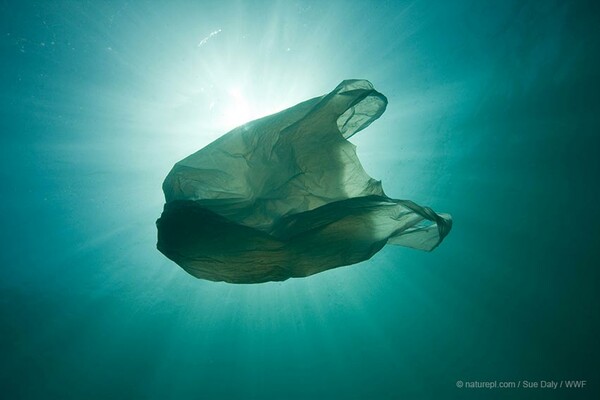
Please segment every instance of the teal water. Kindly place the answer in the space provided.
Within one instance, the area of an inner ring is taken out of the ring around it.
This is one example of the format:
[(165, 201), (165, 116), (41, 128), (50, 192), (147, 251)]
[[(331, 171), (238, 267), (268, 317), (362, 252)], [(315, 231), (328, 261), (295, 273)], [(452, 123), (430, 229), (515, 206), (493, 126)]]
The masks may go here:
[[(600, 255), (598, 227), (600, 25), (598, 8), (591, 2), (531, 1), (347, 1), (45, 2), (0, 1), (0, 368), (0, 397), (8, 399), (313, 399), (590, 398), (599, 391), (598, 296)], [(366, 172), (382, 181), (387, 194), (453, 214), (454, 230), (432, 254), (389, 245), (368, 261), (301, 279), (255, 285), (213, 283), (193, 278), (156, 251), (156, 222), (164, 201), (160, 185), (173, 164), (237, 125), (331, 91), (342, 79), (367, 78), (390, 100), (386, 114), (353, 139)], [(457, 389), (458, 381), (587, 380), (586, 389)]]

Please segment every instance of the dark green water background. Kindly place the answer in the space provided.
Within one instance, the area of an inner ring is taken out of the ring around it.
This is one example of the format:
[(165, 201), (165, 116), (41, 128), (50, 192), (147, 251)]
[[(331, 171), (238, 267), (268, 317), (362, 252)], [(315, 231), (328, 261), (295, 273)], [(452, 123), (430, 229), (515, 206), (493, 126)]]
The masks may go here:
[[(590, 398), (600, 387), (598, 336), (599, 282), (598, 184), (600, 175), (599, 12), (593, 2), (541, 1), (247, 1), (125, 1), (0, 1), (0, 397), (4, 399), (316, 399)], [(155, 221), (162, 209), (161, 183), (173, 163), (210, 142), (252, 112), (274, 111), (325, 93), (347, 78), (367, 78), (390, 99), (387, 113), (353, 140), (365, 168), (391, 197), (410, 199), (454, 216), (454, 230), (433, 254), (389, 246), (367, 262), (281, 283), (241, 286), (195, 280), (156, 251)], [(456, 381), (587, 380), (587, 389), (458, 389)]]

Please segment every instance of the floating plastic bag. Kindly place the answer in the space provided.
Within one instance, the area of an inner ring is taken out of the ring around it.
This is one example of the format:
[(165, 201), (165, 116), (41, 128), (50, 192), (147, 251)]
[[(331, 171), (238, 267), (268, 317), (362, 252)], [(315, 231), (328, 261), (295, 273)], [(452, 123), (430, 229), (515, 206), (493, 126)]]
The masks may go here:
[(381, 183), (368, 176), (358, 160), (354, 145), (346, 140), (369, 125), (384, 113), (388, 100), (366, 80), (346, 80), (327, 95), (309, 100), (273, 115), (256, 120), (236, 128), (175, 165), (162, 184), (167, 203), (158, 222), (158, 250), (193, 275), (203, 279), (236, 283), (254, 283), (285, 280), (291, 277), (304, 277), (333, 268), (367, 260), (386, 244), (394, 244), (429, 251), (435, 248), (451, 230), (452, 221), (449, 215), (436, 213), (411, 201), (391, 199), (384, 194)]

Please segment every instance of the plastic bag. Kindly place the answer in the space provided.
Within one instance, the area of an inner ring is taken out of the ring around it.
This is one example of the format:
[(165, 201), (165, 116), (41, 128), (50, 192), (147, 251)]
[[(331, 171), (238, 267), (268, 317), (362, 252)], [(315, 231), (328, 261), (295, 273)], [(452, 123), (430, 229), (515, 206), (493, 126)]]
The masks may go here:
[(175, 164), (163, 183), (166, 202), (161, 218), (157, 221), (159, 250), (191, 274), (202, 279), (235, 283), (255, 283), (307, 276), (333, 268), (356, 263), (370, 258), (387, 243), (430, 251), (438, 245), (451, 229), (452, 221), (450, 215), (437, 213), (406, 200), (394, 200), (384, 194), (381, 183), (368, 176), (358, 160), (354, 145), (346, 140), (369, 125), (384, 113), (388, 100), (366, 80), (345, 80), (327, 95), (306, 101), (283, 111), (248, 123), (236, 128), (197, 152)]

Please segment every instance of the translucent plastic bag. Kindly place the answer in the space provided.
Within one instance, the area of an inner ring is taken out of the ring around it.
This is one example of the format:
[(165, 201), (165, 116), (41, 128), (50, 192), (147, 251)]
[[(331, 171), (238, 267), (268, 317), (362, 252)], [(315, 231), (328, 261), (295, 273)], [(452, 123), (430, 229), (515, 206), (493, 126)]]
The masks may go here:
[(381, 183), (368, 176), (358, 160), (354, 145), (346, 140), (369, 125), (384, 113), (388, 100), (366, 80), (346, 80), (327, 95), (309, 100), (273, 115), (256, 120), (236, 128), (197, 152), (175, 164), (163, 183), (166, 203), (158, 223), (158, 250), (197, 278), (235, 283), (255, 283), (307, 276), (336, 267), (352, 264), (368, 259), (387, 243), (430, 251), (438, 245), (451, 229), (452, 221), (450, 215), (437, 213), (406, 200), (394, 200), (384, 194)]

